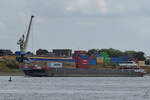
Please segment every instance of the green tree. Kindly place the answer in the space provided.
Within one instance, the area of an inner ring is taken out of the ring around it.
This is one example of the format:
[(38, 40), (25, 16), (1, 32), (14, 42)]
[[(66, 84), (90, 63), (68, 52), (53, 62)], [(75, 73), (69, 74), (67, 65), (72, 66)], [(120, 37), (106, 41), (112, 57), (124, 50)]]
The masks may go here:
[(95, 55), (93, 54), (98, 54), (98, 51), (100, 50), (96, 49), (92, 49), (88, 50), (87, 54), (90, 56)]
[(103, 52), (106, 52), (109, 56), (110, 57), (114, 57), (127, 56), (135, 58), (137, 58), (137, 59), (142, 61), (145, 60), (144, 54), (145, 56), (144, 52), (140, 51), (139, 52), (131, 50), (130, 50), (123, 52), (119, 50), (111, 48), (109, 49), (92, 49), (88, 50), (88, 53), (86, 53), (90, 56), (95, 54), (99, 54)]
[(136, 52), (136, 54), (135, 58), (136, 58), (141, 61), (144, 61), (145, 59), (144, 54), (145, 56), (144, 52), (143, 52), (139, 51), (141, 52)]
[(119, 56), (123, 55), (122, 51), (115, 49), (111, 48), (109, 49), (102, 49), (98, 51), (101, 52), (107, 52), (110, 57), (121, 57)]
[(130, 57), (136, 57), (136, 51), (126, 51), (125, 50), (124, 55), (126, 55)]

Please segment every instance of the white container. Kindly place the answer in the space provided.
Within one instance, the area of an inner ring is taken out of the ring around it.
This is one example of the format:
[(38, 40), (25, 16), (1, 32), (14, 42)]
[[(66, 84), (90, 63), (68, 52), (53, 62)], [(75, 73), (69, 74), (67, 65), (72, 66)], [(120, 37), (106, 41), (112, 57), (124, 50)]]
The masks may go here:
[(46, 64), (48, 65), (47, 66), (51, 68), (62, 68), (62, 63), (56, 62), (50, 62)]
[(133, 61), (123, 61), (119, 63), (119, 66), (138, 66), (138, 64), (137, 64)]

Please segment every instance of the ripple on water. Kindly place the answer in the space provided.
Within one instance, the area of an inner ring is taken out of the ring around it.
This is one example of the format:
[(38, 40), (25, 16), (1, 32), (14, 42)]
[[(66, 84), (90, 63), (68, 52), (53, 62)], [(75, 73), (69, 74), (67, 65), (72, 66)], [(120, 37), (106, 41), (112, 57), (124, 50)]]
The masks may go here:
[(14, 76), (12, 78), (12, 82), (8, 82), (9, 76), (0, 76), (0, 100), (51, 100), (136, 100), (150, 100), (150, 78), (149, 76), (143, 77), (94, 77), (34, 77)]

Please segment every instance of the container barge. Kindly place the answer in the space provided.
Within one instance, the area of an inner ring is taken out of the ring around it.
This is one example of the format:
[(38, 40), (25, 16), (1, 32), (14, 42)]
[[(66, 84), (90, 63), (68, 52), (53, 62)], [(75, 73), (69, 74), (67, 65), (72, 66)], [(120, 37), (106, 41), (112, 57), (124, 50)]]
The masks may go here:
[(32, 66), (21, 66), (21, 68), (25, 74), (25, 75), (29, 76), (42, 77), (143, 77), (145, 73), (143, 69), (99, 69), (87, 68), (89, 69), (85, 68), (52, 68), (48, 67)]
[[(136, 66), (128, 67), (123, 67), (123, 66), (117, 69), (110, 69), (90, 68), (89, 61), (88, 57), (86, 55), (86, 51), (78, 51), (80, 50), (76, 51), (75, 52), (72, 58), (73, 58), (72, 61), (74, 61), (75, 65), (75, 67), (71, 68), (67, 68), (62, 65), (61, 61), (67, 62), (69, 61), (67, 59), (59, 61), (60, 60), (59, 58), (58, 62), (55, 62), (51, 59), (35, 59), (35, 58), (30, 61), (23, 66), (21, 66), (21, 69), (24, 71), (25, 75), (30, 76), (36, 76), (43, 77), (41, 76), (50, 77), (143, 77), (145, 73), (144, 69), (142, 69)], [(54, 60), (56, 60), (55, 58)]]

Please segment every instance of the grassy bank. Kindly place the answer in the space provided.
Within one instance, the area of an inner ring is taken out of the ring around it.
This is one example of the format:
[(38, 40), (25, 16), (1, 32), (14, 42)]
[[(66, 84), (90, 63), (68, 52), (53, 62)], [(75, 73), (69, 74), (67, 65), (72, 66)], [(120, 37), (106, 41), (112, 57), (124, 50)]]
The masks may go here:
[[(9, 76), (7, 75), (12, 76), (24, 75), (24, 73), (18, 68), (9, 68), (15, 65), (11, 65), (9, 62), (9, 64), (5, 63), (4, 65), (4, 63), (0, 63), (0, 76)], [(18, 65), (17, 64), (17, 66), (18, 66)]]
[(20, 64), (18, 63), (16, 63), (15, 59), (10, 58), (12, 57), (5, 58), (7, 57), (3, 57), (2, 59), (1, 57), (0, 64), (0, 76), (9, 76), (7, 75), (11, 76), (15, 76), (13, 75), (17, 76), (20, 75), (24, 75), (24, 74), (19, 68)]

